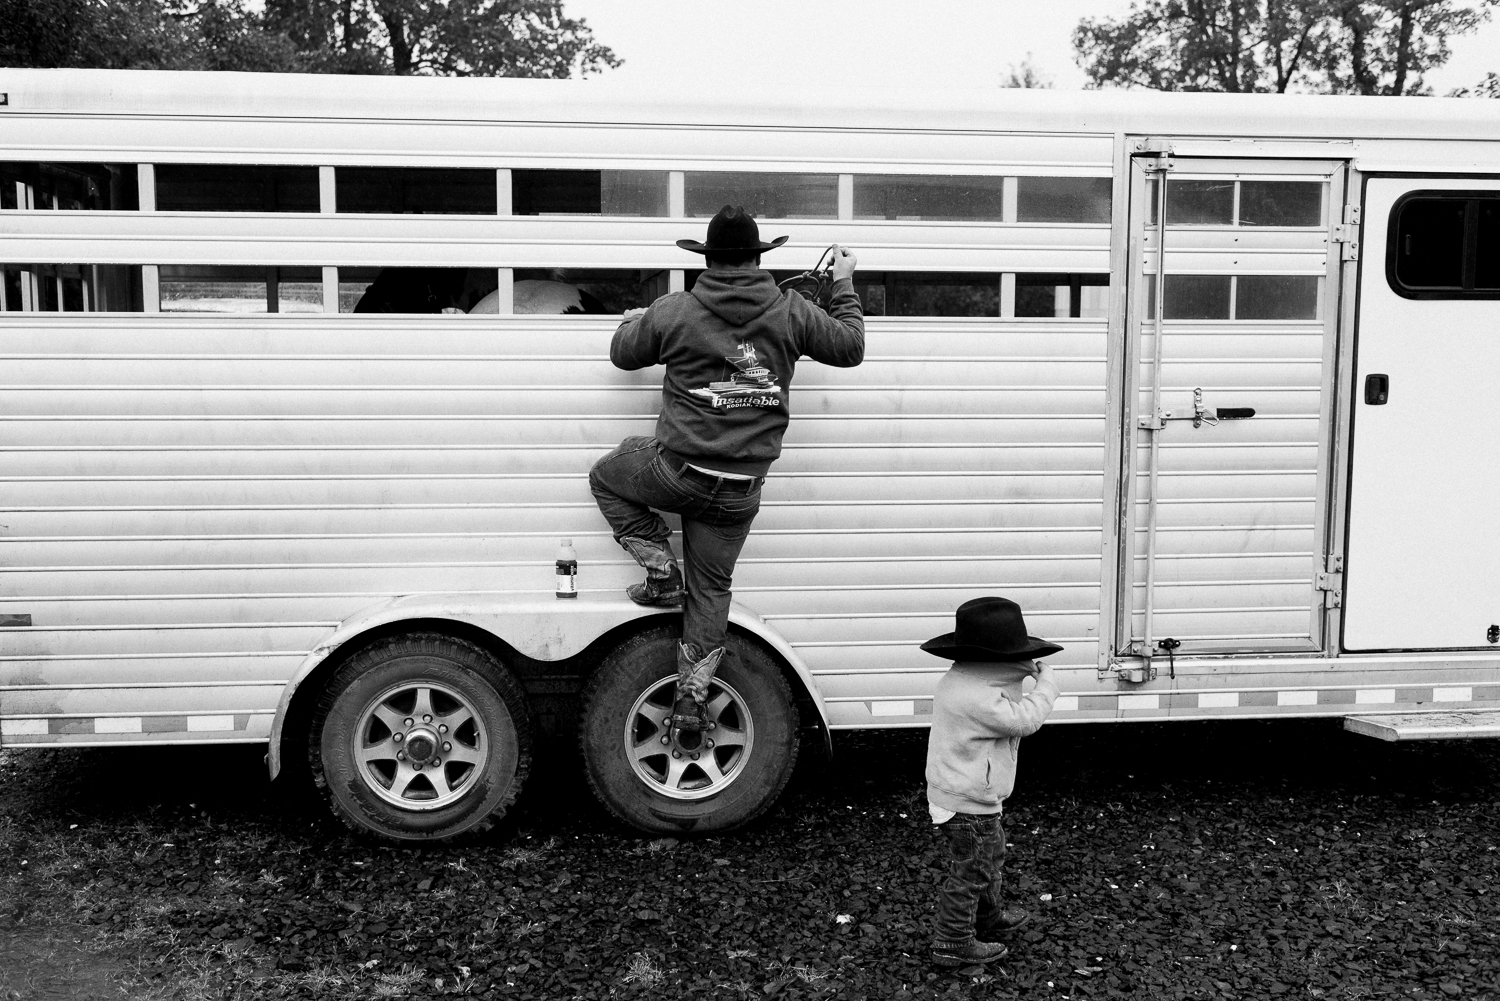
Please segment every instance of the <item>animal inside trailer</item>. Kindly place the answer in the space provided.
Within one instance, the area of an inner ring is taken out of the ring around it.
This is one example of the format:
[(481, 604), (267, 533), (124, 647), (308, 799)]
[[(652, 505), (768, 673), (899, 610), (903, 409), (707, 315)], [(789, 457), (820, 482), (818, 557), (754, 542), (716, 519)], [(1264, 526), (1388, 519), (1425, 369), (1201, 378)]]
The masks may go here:
[[(999, 593), (1019, 601), (1035, 630), (1062, 645), (1054, 722), (1327, 715), (1386, 737), (1475, 735), (1500, 730), (1500, 533), (1488, 517), (1497, 477), (1473, 456), (1500, 447), (1500, 419), (1483, 379), (1500, 366), (1492, 330), (1500, 316), (1500, 116), (1483, 102), (1139, 94), (906, 96), (823, 110), (691, 104), (557, 82), (266, 77), (6, 70), (0, 158), (18, 163), (0, 227), (2, 284), (0, 424), (6, 516), (0, 550), (0, 743), (7, 747), (266, 742), (272, 772), (310, 768), (337, 813), (357, 828), (398, 842), (453, 837), (492, 824), (519, 792), (539, 733), (579, 736), (592, 788), (618, 817), (650, 832), (720, 832), (771, 807), (806, 741), (842, 729), (926, 726), (941, 664), (917, 649), (970, 597)], [(613, 541), (587, 489), (588, 466), (626, 435), (652, 433), (660, 373), (616, 371), (607, 358), (616, 317), (520, 314), (532, 291), (565, 281), (609, 311), (691, 285), (693, 261), (672, 240), (695, 235), (730, 190), (759, 205), (762, 230), (792, 236), (771, 266), (806, 267), (835, 240), (860, 252), (867, 360), (852, 371), (801, 363), (786, 442), (734, 577), (733, 662), (716, 679), (703, 746), (680, 745), (669, 728), (679, 616), (624, 600), (638, 569)], [(419, 269), (457, 290), (427, 315), (353, 311), (383, 269)], [(579, 600), (551, 597), (560, 539), (577, 549)], [(46, 177), (99, 188), (67, 211)]]

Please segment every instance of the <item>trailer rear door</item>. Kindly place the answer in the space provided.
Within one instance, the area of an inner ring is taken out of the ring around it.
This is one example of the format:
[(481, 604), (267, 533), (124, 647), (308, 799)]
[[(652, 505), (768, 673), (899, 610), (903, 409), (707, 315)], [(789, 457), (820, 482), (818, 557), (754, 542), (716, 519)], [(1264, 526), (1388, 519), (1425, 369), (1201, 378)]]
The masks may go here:
[(1141, 156), (1133, 158), (1125, 418), (1135, 446), (1126, 450), (1119, 649), (1140, 656), (1310, 652), (1323, 648), (1323, 595), (1317, 588), (1324, 565), (1329, 406), (1340, 266), (1334, 238), (1344, 200), (1345, 166), (1339, 161)]
[(1346, 554), (1343, 647), (1351, 651), (1492, 648), (1500, 639), (1500, 408), (1500, 178), (1375, 177), (1366, 181), (1353, 406), (1349, 524)]

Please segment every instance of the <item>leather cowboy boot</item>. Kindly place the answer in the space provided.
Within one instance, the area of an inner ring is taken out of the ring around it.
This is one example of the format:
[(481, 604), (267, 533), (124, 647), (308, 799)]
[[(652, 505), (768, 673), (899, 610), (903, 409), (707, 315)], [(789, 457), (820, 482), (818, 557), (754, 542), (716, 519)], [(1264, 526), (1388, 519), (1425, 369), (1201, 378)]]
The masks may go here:
[(638, 537), (621, 538), (621, 544), (637, 563), (648, 573), (644, 582), (628, 586), (626, 590), (628, 597), (638, 604), (649, 606), (679, 606), (685, 599), (683, 576), (668, 543), (657, 543)]
[(675, 702), (671, 719), (672, 727), (683, 733), (699, 733), (707, 728), (706, 696), (708, 687), (725, 652), (725, 648), (719, 647), (705, 654), (694, 644), (680, 643), (678, 651), (678, 676)]

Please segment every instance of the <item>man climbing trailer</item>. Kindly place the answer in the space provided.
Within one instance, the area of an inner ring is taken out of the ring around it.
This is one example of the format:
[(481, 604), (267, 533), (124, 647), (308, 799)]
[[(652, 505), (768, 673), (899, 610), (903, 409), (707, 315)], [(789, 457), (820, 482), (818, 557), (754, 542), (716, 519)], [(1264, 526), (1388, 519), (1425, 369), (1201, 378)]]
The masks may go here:
[[(863, 309), (851, 283), (857, 258), (845, 248), (834, 247), (832, 296), (827, 313), (798, 294), (780, 290), (770, 273), (760, 269), (760, 255), (785, 243), (786, 236), (763, 244), (754, 218), (741, 207), (724, 206), (709, 223), (706, 243), (679, 239), (678, 247), (705, 255), (708, 266), (691, 291), (669, 294), (645, 309), (629, 312), (612, 339), (611, 361), (624, 371), (665, 364), (661, 409), (654, 437), (630, 437), (592, 467), (590, 487), (619, 544), (646, 570), (646, 579), (626, 590), (639, 605), (684, 605), (683, 638), (678, 648), (678, 682), (671, 726), (680, 733), (698, 733), (708, 726), (705, 704), (709, 685), (724, 655), (734, 567), (760, 505), (761, 484), (780, 450), (788, 419), (791, 382), (797, 359), (804, 355), (831, 366), (854, 367), (864, 359)], [(670, 530), (657, 510), (681, 515), (686, 575), (679, 567), (669, 542)]]

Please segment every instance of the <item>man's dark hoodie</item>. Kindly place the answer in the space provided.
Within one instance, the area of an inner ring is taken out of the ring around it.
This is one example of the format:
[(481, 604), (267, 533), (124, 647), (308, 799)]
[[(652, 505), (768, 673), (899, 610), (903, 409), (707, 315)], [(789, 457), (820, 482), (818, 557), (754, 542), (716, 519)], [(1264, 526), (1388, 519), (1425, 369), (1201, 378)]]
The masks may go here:
[(623, 322), (612, 339), (611, 360), (620, 369), (635, 370), (657, 364), (666, 365), (657, 437), (663, 446), (689, 463), (722, 471), (764, 476), (778, 455), (790, 412), (790, 390), (796, 362), (802, 355), (838, 368), (859, 365), (864, 355), (864, 329), (861, 305), (850, 279), (835, 280), (828, 313), (793, 292), (781, 293), (768, 271), (709, 270), (700, 276), (691, 292), (672, 293), (657, 300), (644, 314)]

